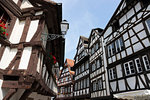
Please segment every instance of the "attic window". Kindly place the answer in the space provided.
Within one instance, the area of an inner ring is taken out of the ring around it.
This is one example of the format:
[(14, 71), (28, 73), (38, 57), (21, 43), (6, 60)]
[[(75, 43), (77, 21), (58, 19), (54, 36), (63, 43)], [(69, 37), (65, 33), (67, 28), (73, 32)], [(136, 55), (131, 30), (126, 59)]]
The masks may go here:
[(117, 19), (113, 24), (112, 28), (113, 26), (113, 31), (117, 31), (120, 27), (119, 22)]

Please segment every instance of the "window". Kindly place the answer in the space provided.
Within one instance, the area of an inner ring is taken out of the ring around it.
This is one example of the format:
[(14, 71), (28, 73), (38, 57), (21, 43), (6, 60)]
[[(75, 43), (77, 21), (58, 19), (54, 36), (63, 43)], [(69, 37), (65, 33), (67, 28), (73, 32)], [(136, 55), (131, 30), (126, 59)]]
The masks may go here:
[(102, 90), (103, 88), (103, 84), (102, 79), (99, 79), (98, 82), (98, 90)]
[(116, 48), (116, 52), (119, 52), (124, 49), (123, 41), (122, 38), (119, 38), (119, 39), (115, 41)]
[(124, 66), (125, 72), (127, 76), (135, 73), (135, 69), (133, 63), (133, 61), (130, 61), (124, 64)]
[(80, 90), (80, 80), (78, 83), (78, 90)]
[(87, 78), (87, 87), (89, 87), (89, 78)]
[(108, 57), (115, 55), (114, 54), (119, 52), (124, 49), (124, 46), (122, 37), (118, 39), (114, 42), (109, 45), (108, 45), (107, 49), (108, 53)]
[(116, 79), (116, 72), (115, 68), (111, 68), (110, 70), (109, 68), (109, 76), (110, 80)]
[(93, 83), (93, 91), (96, 91), (97, 89), (97, 82), (95, 80)]
[(75, 90), (79, 89), (78, 88), (78, 84), (76, 82), (75, 84)]
[(145, 55), (141, 58), (143, 59), (144, 65), (146, 69), (146, 70), (150, 70), (150, 65), (149, 60), (147, 56), (148, 55)]
[(88, 69), (89, 68), (89, 64), (87, 60), (85, 64), (85, 69)]
[(141, 63), (139, 58), (137, 58), (136, 60), (135, 58), (135, 63), (137, 70), (138, 73), (142, 72), (142, 68)]
[(84, 79), (84, 88), (86, 88), (86, 79)]
[(78, 73), (78, 69), (76, 69), (76, 76)]
[(92, 66), (92, 71), (95, 71), (96, 69), (95, 63), (93, 63)]
[(150, 17), (147, 21), (146, 19), (146, 24), (148, 28), (148, 29), (150, 33)]
[(69, 85), (68, 90), (68, 92), (69, 94), (71, 89)]
[(82, 64), (81, 69), (82, 73), (84, 70), (84, 64)]
[(81, 80), (81, 89), (83, 89), (83, 80)]
[(109, 57), (115, 54), (116, 50), (115, 52), (115, 44), (113, 43), (109, 45), (108, 48), (108, 55)]
[(78, 68), (78, 74), (80, 74), (80, 65)]

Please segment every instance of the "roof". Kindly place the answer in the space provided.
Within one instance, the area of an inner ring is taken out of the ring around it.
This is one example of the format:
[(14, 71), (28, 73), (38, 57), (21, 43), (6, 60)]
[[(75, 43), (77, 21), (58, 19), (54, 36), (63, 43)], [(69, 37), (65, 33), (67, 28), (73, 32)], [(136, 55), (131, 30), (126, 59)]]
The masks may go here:
[(84, 37), (85, 36), (80, 36), (80, 38), (86, 41), (88, 41), (88, 38)]

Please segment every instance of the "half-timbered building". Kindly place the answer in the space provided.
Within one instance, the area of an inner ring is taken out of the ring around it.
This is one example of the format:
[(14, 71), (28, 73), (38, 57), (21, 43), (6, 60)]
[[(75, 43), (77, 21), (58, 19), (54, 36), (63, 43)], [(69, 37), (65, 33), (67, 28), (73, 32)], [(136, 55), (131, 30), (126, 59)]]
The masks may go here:
[(59, 76), (58, 83), (58, 92), (56, 100), (72, 100), (73, 98), (73, 76), (75, 73), (76, 72), (72, 71), (71, 70), (74, 65), (74, 60), (68, 59), (66, 59), (64, 66), (64, 67), (61, 71), (60, 78)]
[(103, 36), (102, 34), (103, 30), (99, 28), (95, 28), (97, 29), (92, 29), (91, 33), (89, 37), (89, 52), (90, 58), (89, 56), (90, 72), (90, 83), (91, 99), (93, 100), (98, 99), (98, 100), (102, 99), (103, 100), (112, 98), (110, 96), (108, 81), (107, 74), (106, 66), (105, 68), (104, 64), (105, 65), (104, 61), (105, 57), (103, 46)]
[(104, 30), (104, 39), (107, 63), (108, 75), (110, 90), (111, 94), (112, 94), (117, 98), (128, 99), (145, 100), (150, 98), (150, 89), (149, 91), (150, 83), (150, 0), (121, 0), (121, 1), (117, 9), (109, 22)]
[(89, 78), (89, 64), (88, 59), (89, 61), (88, 48), (88, 38), (84, 37), (85, 36), (80, 36), (77, 48), (76, 54), (74, 58), (75, 60), (74, 70), (73, 68), (74, 72), (75, 70), (74, 81), (74, 98), (77, 99), (88, 99), (90, 98), (90, 94), (89, 85), (90, 87), (89, 83), (90, 85)]
[(48, 100), (52, 98), (50, 97), (55, 97), (57, 92), (57, 85), (54, 77), (54, 73), (53, 68), (56, 61), (59, 66), (63, 66), (64, 48), (64, 39), (61, 37), (57, 39), (53, 40), (45, 41), (42, 37), (46, 35), (53, 34), (57, 34), (57, 35), (61, 34), (60, 24), (62, 20), (62, 12), (61, 4), (58, 4), (49, 0), (0, 0), (0, 27), (4, 29), (7, 27), (5, 31), (9, 34), (0, 33), (0, 100), (35, 100)]

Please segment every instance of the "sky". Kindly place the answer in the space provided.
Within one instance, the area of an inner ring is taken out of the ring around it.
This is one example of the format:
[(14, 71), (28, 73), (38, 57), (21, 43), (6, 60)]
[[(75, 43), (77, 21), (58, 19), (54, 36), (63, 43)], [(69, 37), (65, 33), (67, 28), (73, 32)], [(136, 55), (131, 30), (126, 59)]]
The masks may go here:
[(112, 16), (114, 12), (119, 4), (121, 0), (52, 0), (58, 3), (62, 3), (62, 7), (63, 21), (64, 19), (67, 20), (69, 23), (69, 29), (66, 36), (64, 37), (66, 38), (65, 45), (65, 58), (74, 59), (74, 57), (76, 53), (76, 49), (79, 39), (80, 36), (84, 36), (88, 38), (90, 34), (92, 29), (96, 28), (100, 28), (104, 29)]

